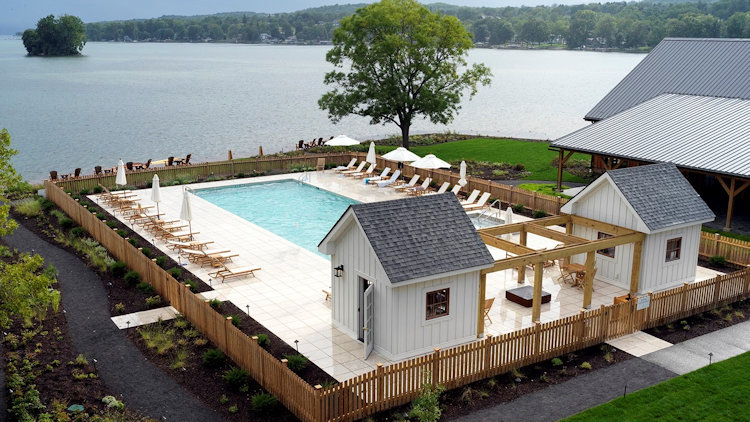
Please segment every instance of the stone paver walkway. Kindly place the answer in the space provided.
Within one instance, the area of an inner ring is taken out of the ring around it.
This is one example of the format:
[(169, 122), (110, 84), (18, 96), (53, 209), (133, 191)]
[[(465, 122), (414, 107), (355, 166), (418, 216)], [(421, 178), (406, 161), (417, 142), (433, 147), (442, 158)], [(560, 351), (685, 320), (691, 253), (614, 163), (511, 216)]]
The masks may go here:
[(624, 336), (611, 340), (606, 343), (633, 356), (638, 357), (672, 346), (673, 344), (641, 331), (639, 331), (632, 334)]
[(164, 321), (174, 319), (177, 313), (177, 310), (171, 306), (164, 307), (112, 317), (111, 319), (119, 329), (125, 329), (154, 323), (160, 320)]

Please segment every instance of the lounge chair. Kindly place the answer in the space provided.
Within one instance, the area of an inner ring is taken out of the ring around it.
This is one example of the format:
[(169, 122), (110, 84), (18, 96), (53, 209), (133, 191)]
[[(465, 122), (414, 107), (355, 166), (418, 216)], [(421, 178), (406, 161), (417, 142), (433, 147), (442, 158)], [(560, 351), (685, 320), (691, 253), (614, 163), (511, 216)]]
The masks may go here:
[(334, 171), (339, 172), (349, 170), (353, 168), (354, 168), (354, 163), (355, 165), (357, 159), (356, 158), (352, 158), (350, 162), (345, 166), (339, 166), (335, 168), (334, 167)]
[(431, 182), (431, 178), (427, 177), (423, 182), (421, 186), (410, 188), (405, 190), (405, 191), (407, 195), (420, 196), (427, 191)]
[(488, 207), (487, 202), (489, 199), (491, 194), (488, 192), (484, 192), (486, 193), (483, 193), (479, 200), (474, 204), (463, 205), (465, 211), (469, 211), (481, 209)]
[(428, 192), (424, 194), (428, 195), (437, 194), (441, 194), (447, 192), (448, 186), (451, 184), (448, 182), (444, 182), (439, 189), (435, 192)]
[(357, 167), (357, 168), (353, 170), (341, 171), (341, 174), (347, 176), (345, 175), (357, 173), (361, 172), (364, 167), (367, 163), (366, 161), (362, 161)]
[(403, 190), (414, 187), (420, 178), (420, 175), (416, 174), (410, 179), (411, 180), (407, 183), (402, 183), (395, 186), (394, 187), (395, 190), (400, 191), (398, 190)]
[(379, 181), (385, 180), (387, 179), (390, 172), (390, 167), (386, 167), (381, 173), (379, 176), (374, 176), (366, 178), (365, 181), (366, 184), (374, 184)]
[(190, 233), (189, 231), (182, 230), (180, 231), (171, 232), (169, 231), (165, 231), (161, 232), (160, 238), (166, 241), (170, 239), (175, 240), (179, 240), (183, 241), (193, 239), (191, 238), (200, 232), (194, 232)]
[(201, 250), (207, 245), (213, 243), (212, 241), (208, 241), (200, 242), (199, 241), (183, 242), (171, 240), (167, 240), (166, 248), (174, 250), (180, 252), (185, 248), (190, 249)]
[(213, 273), (209, 273), (209, 276), (215, 278), (220, 278), (223, 283), (226, 279), (230, 278), (239, 277), (245, 277), (249, 275), (254, 275), (254, 271), (257, 271), (261, 269), (260, 267), (242, 266), (244, 267), (230, 268), (224, 266), (222, 270), (217, 271)]
[(480, 193), (480, 191), (476, 189), (468, 196), (467, 200), (461, 201), (459, 202), (463, 205), (469, 205), (474, 203), (478, 197)]
[(198, 249), (182, 248), (179, 254), (189, 261), (203, 266), (208, 263), (213, 267), (221, 265), (225, 262), (231, 260), (231, 258), (239, 256), (229, 250), (207, 249)]
[(378, 181), (377, 180), (376, 185), (380, 188), (388, 186), (393, 183), (399, 178), (401, 174), (401, 170), (396, 170), (393, 174), (390, 179), (382, 181)]
[(451, 189), (451, 193), (452, 193), (458, 197), (458, 195), (462, 187), (460, 184), (456, 184), (452, 190)]
[(375, 169), (375, 163), (371, 164), (370, 165), (366, 171), (349, 174), (347, 174), (347, 176), (355, 178), (363, 178), (368, 176), (372, 174)]

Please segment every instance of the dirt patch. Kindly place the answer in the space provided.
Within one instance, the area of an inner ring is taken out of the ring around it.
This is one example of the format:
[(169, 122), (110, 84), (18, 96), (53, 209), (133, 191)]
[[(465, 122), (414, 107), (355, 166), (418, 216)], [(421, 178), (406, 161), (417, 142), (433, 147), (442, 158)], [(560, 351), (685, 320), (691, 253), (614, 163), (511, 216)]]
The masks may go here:
[(708, 268), (725, 273), (731, 273), (742, 269), (745, 267), (735, 265), (730, 263), (723, 264), (713, 264), (710, 260), (700, 257), (699, 256), (698, 265), (703, 267)]
[(750, 300), (743, 300), (699, 314), (691, 316), (675, 322), (645, 330), (645, 332), (673, 344), (678, 343), (724, 328), (746, 321), (750, 318)]
[[(511, 180), (522, 179), (530, 174), (522, 163), (514, 164), (499, 162), (493, 162), (466, 160), (467, 171), (467, 175), (483, 179), (496, 180)], [(461, 161), (450, 162), (454, 169), (459, 169)]]

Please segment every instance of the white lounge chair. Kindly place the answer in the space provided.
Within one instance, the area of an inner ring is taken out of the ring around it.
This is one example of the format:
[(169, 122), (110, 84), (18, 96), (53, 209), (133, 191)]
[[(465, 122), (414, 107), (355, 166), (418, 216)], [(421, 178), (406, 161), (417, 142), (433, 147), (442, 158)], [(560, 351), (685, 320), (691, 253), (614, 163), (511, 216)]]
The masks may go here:
[(341, 174), (347, 176), (345, 175), (351, 174), (358, 173), (362, 171), (367, 162), (366, 161), (362, 161), (357, 167), (357, 168), (353, 170), (341, 171)]
[(379, 176), (375, 176), (366, 178), (365, 181), (368, 184), (374, 184), (378, 181), (384, 180), (387, 179), (390, 172), (390, 167), (386, 167)]
[(444, 182), (439, 189), (435, 192), (427, 192), (424, 194), (428, 195), (437, 194), (441, 194), (447, 192), (447, 190), (450, 184), (449, 182)]
[(393, 174), (390, 179), (383, 181), (379, 181), (375, 182), (379, 188), (385, 187), (395, 182), (401, 174), (400, 170), (396, 170)]
[(451, 191), (454, 195), (458, 196), (459, 193), (462, 187), (462, 186), (458, 184), (457, 183)]
[(354, 173), (345, 175), (347, 176), (355, 178), (363, 178), (368, 176), (372, 174), (375, 169), (375, 164), (371, 164), (366, 171), (362, 172)]
[(483, 193), (479, 200), (474, 204), (465, 205), (463, 206), (465, 211), (469, 211), (481, 209), (487, 206), (486, 204), (489, 198), (490, 198), (490, 193), (488, 192), (484, 192), (486, 193)]
[(421, 186), (410, 188), (405, 190), (408, 196), (409, 195), (419, 196), (426, 192), (428, 188), (431, 181), (431, 178), (427, 177), (423, 182)]
[(460, 201), (462, 205), (469, 205), (474, 203), (477, 199), (480, 193), (480, 191), (476, 189), (469, 195), (470, 196), (466, 199), (468, 200)]
[(410, 180), (408, 183), (402, 183), (393, 187), (397, 190), (403, 190), (414, 187), (418, 181), (420, 177), (418, 174), (415, 174)]
[(339, 166), (335, 168), (334, 167), (334, 171), (339, 172), (352, 169), (353, 168), (355, 163), (356, 163), (356, 158), (352, 158), (350, 162), (345, 166)]

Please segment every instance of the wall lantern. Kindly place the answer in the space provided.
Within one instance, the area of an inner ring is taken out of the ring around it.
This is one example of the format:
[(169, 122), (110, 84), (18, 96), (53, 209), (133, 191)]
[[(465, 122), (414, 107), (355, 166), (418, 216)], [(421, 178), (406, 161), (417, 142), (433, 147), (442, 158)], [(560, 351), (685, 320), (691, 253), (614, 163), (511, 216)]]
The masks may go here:
[(334, 276), (338, 278), (342, 277), (343, 275), (344, 268), (343, 264), (336, 267), (334, 269)]

